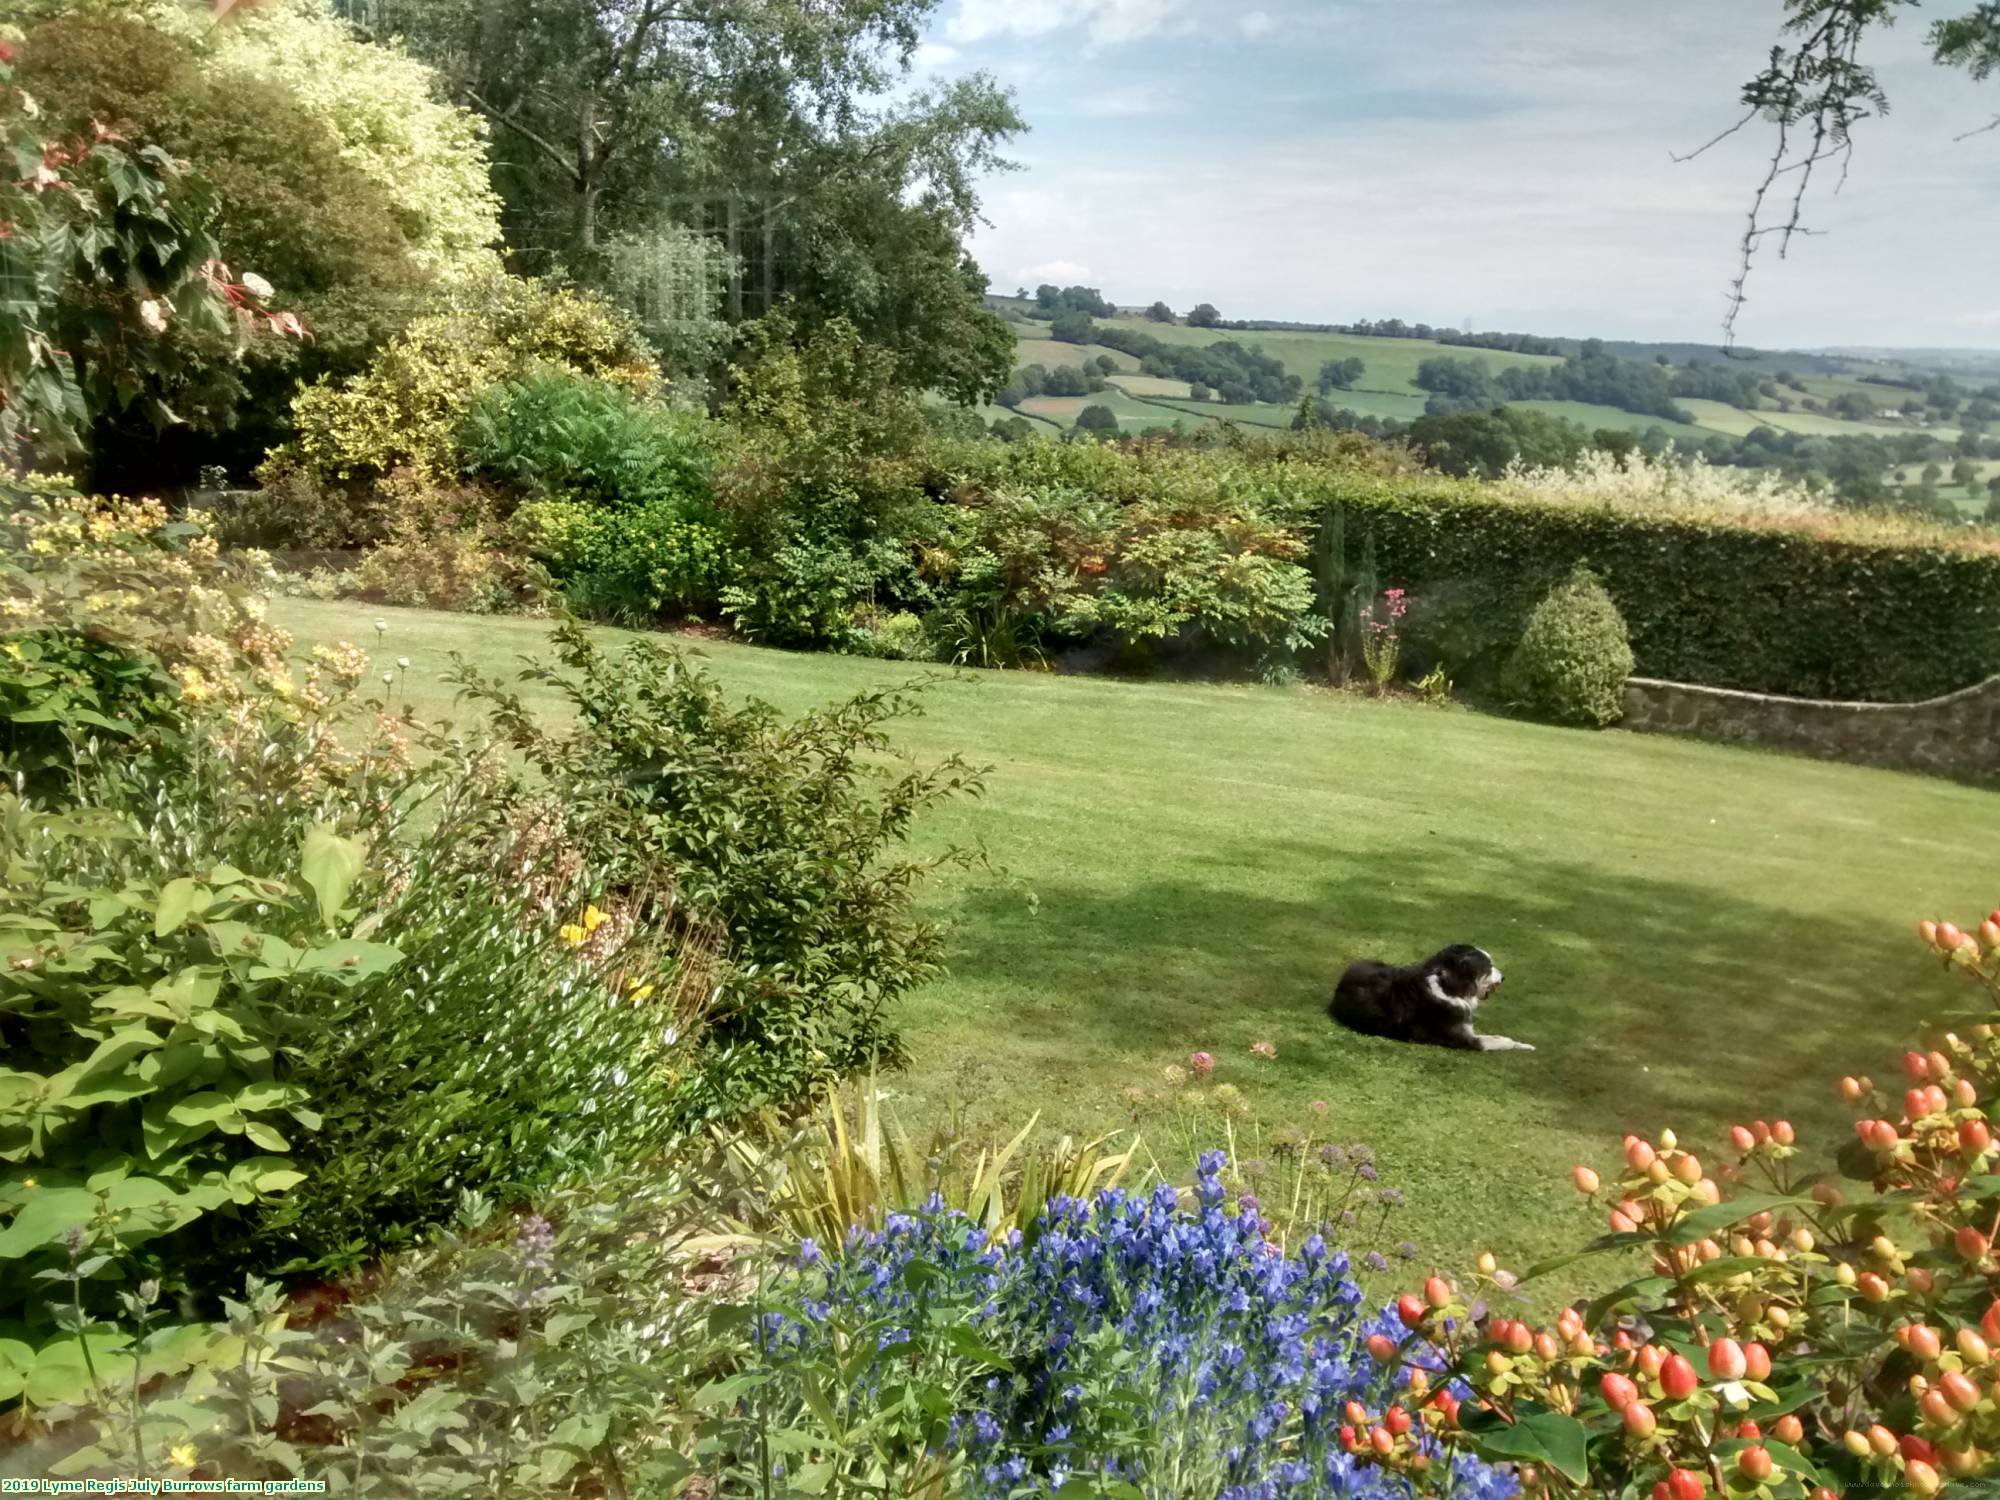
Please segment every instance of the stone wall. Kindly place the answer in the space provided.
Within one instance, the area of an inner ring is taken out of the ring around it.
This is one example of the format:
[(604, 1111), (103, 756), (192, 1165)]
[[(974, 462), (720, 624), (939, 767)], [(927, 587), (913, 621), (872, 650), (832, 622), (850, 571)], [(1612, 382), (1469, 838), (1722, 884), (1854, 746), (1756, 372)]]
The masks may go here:
[(1957, 777), (2000, 783), (2000, 675), (1977, 685), (1933, 700), (1907, 704), (1851, 703), (1787, 698), (1640, 678), (1627, 682), (1624, 728), (1786, 748), (1829, 759), (1926, 771)]

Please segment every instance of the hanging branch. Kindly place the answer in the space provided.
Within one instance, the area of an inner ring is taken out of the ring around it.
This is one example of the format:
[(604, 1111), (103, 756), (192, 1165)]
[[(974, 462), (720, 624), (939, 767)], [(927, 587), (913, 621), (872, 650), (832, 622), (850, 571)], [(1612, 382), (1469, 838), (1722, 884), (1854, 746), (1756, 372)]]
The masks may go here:
[(1816, 177), (1829, 161), (1841, 163), (1836, 193), (1845, 183), (1853, 152), (1852, 130), (1862, 121), (1888, 112), (1888, 102), (1872, 69), (1859, 62), (1859, 48), (1870, 27), (1893, 20), (1892, 8), (1915, 0), (1789, 0), (1795, 13), (1784, 28), (1799, 41), (1773, 47), (1767, 66), (1742, 89), (1743, 115), (1724, 132), (1676, 161), (1694, 160), (1762, 119), (1777, 129), (1772, 155), (1754, 193), (1739, 247), (1738, 269), (1730, 284), (1724, 327), (1726, 353), (1735, 350), (1737, 322), (1747, 298), (1747, 283), (1761, 248), (1775, 237), (1780, 260), (1787, 258), (1794, 238), (1817, 233), (1803, 222), (1805, 200)]

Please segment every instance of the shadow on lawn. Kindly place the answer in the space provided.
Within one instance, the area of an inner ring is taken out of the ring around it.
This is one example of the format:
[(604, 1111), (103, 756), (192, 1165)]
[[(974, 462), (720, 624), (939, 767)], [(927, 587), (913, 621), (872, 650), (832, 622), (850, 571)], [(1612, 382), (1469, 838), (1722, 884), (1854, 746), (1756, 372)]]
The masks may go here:
[[(1902, 928), (1836, 921), (1779, 904), (1783, 890), (1764, 903), (1640, 874), (1620, 875), (1500, 847), (1439, 839), (1434, 847), (1331, 857), (1323, 846), (1268, 841), (1207, 855), (1188, 873), (1158, 878), (1115, 900), (1100, 891), (1039, 885), (1040, 914), (1029, 915), (1007, 894), (973, 894), (951, 967), (964, 980), (1001, 977), (1033, 994), (993, 1026), (1153, 1067), (1199, 1046), (1239, 1050), (1260, 1035), (1279, 1040), (1288, 1072), (1302, 1066), (1337, 1092), (1343, 1079), (1489, 1094), (1544, 1093), (1551, 1118), (1589, 1130), (1737, 1119), (1752, 1110), (1786, 1110), (1799, 1120), (1838, 1120), (1831, 1084), (1845, 1071), (1885, 1072), (1914, 1021), (1950, 1006), (1953, 985), (1929, 969)], [(1407, 962), (1461, 939), (1490, 948), (1508, 979), (1480, 1026), (1536, 1043), (1536, 1054), (1487, 1057), (1357, 1038), (1333, 1026), (1324, 1009), (1340, 968), (1363, 954)], [(1259, 874), (1286, 879), (1301, 867), (1320, 872), (1284, 898), (1229, 889)]]

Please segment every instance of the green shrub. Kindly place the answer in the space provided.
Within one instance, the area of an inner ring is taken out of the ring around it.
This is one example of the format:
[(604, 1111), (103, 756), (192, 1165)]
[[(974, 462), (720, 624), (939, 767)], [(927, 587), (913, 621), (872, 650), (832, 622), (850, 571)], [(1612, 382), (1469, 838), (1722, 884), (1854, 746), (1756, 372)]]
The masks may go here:
[(889, 1008), (901, 994), (941, 972), (943, 929), (913, 910), (912, 889), (930, 871), (969, 860), (962, 850), (911, 858), (901, 849), (917, 816), (949, 796), (980, 791), (980, 775), (955, 756), (930, 769), (883, 775), (872, 762), (888, 745), (887, 725), (916, 711), (907, 693), (876, 691), (789, 722), (765, 703), (730, 706), (717, 683), (673, 650), (641, 640), (608, 657), (580, 627), (566, 622), (551, 637), (561, 666), (530, 673), (562, 695), (577, 727), (553, 732), (532, 719), (514, 696), (464, 670), (457, 680), (473, 700), (484, 705), (544, 780), (577, 844), (578, 857), (605, 891), (620, 894), (635, 926), (696, 954), (706, 1042), (704, 1107), (721, 1117), (750, 1102), (789, 1101), (815, 1084), (893, 1049)]
[(695, 614), (715, 606), (734, 566), (725, 534), (717, 522), (691, 514), (679, 501), (666, 500), (611, 511), (573, 500), (530, 501), (517, 511), (511, 526), (520, 546), (556, 580), (569, 604), (580, 613), (632, 625), (648, 624), (664, 613)]
[(916, 661), (935, 659), (936, 647), (922, 618), (908, 611), (880, 612), (864, 611), (855, 618), (852, 639), (853, 647), (858, 653), (884, 659)]
[(359, 548), (381, 541), (385, 534), (385, 507), (375, 495), (355, 495), (338, 486), (326, 484), (306, 469), (288, 468), (275, 470), (263, 487), (229, 495), (201, 517), (209, 533), (222, 547), (275, 549), (296, 548), (340, 550)]
[(853, 637), (852, 615), (857, 602), (869, 594), (902, 550), (892, 539), (873, 546), (856, 547), (838, 539), (804, 536), (763, 549), (745, 549), (734, 582), (720, 590), (720, 604), (744, 636), (777, 646), (843, 648)]
[(382, 489), (389, 518), (384, 542), (363, 557), (355, 576), (358, 594), (380, 602), (402, 606), (474, 613), (500, 612), (534, 591), (534, 581), (516, 558), (496, 547), (493, 497), (475, 485), (434, 484), (409, 471), (399, 471), (385, 479)]
[(1410, 623), (1414, 655), (1468, 682), (1494, 684), (1537, 602), (1582, 562), (1590, 564), (1626, 622), (1637, 671), (1643, 675), (1758, 692), (1855, 700), (1906, 701), (1953, 691), (1986, 677), (2000, 661), (2000, 548), (1918, 523), (1848, 516), (1771, 520), (1669, 511), (1650, 513), (1504, 497), (1479, 484), (1394, 480), (1293, 470), (1272, 476), (1340, 508), (1349, 553), (1372, 544), (1381, 580), (1405, 587), (1420, 601)]
[(1555, 721), (1601, 727), (1614, 723), (1623, 715), (1622, 689), (1632, 670), (1633, 658), (1622, 617), (1596, 577), (1580, 565), (1568, 580), (1550, 593), (1535, 609), (1505, 672), (1505, 688), (1518, 705)]
[(92, 741), (114, 742), (130, 753), (177, 733), (179, 700), (215, 690), (221, 678), (273, 671), (281, 664), (282, 648), (261, 623), (261, 610), (250, 591), (268, 581), (268, 566), (255, 555), (224, 558), (196, 527), (171, 521), (157, 502), (95, 501), (72, 495), (55, 497), (0, 485), (7, 510), (0, 520), (0, 771), (23, 778), (23, 789), (32, 796), (57, 799), (70, 794), (79, 754)]
[(600, 890), (606, 909), (590, 904), (589, 870), (555, 812), (532, 806), (518, 787), (479, 778), (462, 762), (466, 780), (443, 798), (437, 821), (393, 853), (392, 881), (371, 914), (379, 932), (397, 935), (409, 956), (397, 970), (351, 988), (300, 1044), (294, 1074), (318, 1103), (324, 1123), (297, 1153), (305, 1181), (260, 1213), (237, 1258), (263, 1271), (348, 1270), (415, 1239), (450, 1213), (456, 1194), (469, 1190), (509, 1203), (532, 1199), (567, 1177), (643, 1161), (682, 1133), (700, 1108), (682, 1097), (702, 1084), (681, 1069), (701, 1006), (674, 985), (685, 974), (676, 942), (638, 929), (628, 903)]
[[(0, 1235), (0, 1403), (23, 1395), (37, 1406), (78, 1399), (90, 1380), (127, 1378), (133, 1351), (118, 1329), (102, 1325), (118, 1282), (149, 1274), (173, 1293), (207, 1290), (183, 1276), (189, 1228), (222, 1210), (243, 1211), (304, 1181), (296, 1151), (321, 1120), (289, 1064), (292, 1049), (312, 1032), (338, 994), (392, 969), (401, 955), (393, 945), (342, 936), (353, 917), (347, 899), (364, 854), (355, 842), (309, 830), (290, 881), (247, 873), (223, 862), (161, 879), (155, 868), (172, 850), (145, 851), (149, 832), (120, 810), (82, 807), (55, 817), (9, 796), (0, 805), (0, 1022), (0, 1204), (10, 1216)], [(49, 1276), (70, 1281), (68, 1327), (51, 1319)]]
[[(294, 378), (350, 372), (364, 363), (369, 349), (400, 327), (425, 277), (389, 195), (345, 157), (314, 111), (282, 85), (205, 66), (196, 48), (138, 20), (87, 13), (48, 21), (28, 31), (22, 81), (48, 115), (68, 129), (84, 132), (95, 119), (190, 162), (215, 196), (227, 261), (274, 284), (313, 333), (307, 344), (267, 336), (247, 342), (213, 335), (200, 346), (200, 364), (179, 382), (169, 403), (185, 419), (216, 430), (238, 424), (269, 438)], [(252, 409), (252, 386), (269, 409)], [(237, 369), (246, 360), (253, 374), (247, 383)]]
[(493, 388), (472, 403), (462, 436), (468, 465), (532, 497), (573, 500), (608, 508), (638, 507), (670, 502), (693, 508), (709, 505), (713, 455), (705, 417), (637, 399), (628, 389), (600, 379), (549, 370)]
[(381, 350), (365, 371), (337, 384), (321, 383), (302, 389), (292, 403), (295, 438), (272, 453), (259, 473), (266, 485), (288, 470), (303, 469), (323, 484), (366, 489), (397, 469), (407, 468), (428, 479), (448, 481), (458, 476), (464, 459), (459, 444), (466, 414), (485, 390), (544, 366), (564, 368), (648, 392), (658, 381), (651, 354), (627, 317), (597, 294), (495, 273), (492, 277), (449, 287), (437, 310), (417, 319)]

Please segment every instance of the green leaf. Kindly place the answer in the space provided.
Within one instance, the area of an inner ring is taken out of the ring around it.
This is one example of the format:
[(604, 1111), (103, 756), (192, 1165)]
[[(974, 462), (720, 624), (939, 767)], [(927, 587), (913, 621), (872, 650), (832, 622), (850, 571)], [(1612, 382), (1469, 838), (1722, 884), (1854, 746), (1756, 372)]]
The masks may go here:
[(1517, 1411), (1515, 1422), (1510, 1426), (1493, 1413), (1471, 1412), (1462, 1414), (1463, 1425), (1481, 1453), (1489, 1458), (1547, 1464), (1573, 1483), (1583, 1486), (1589, 1479), (1587, 1451), (1588, 1431), (1578, 1420), (1565, 1414), (1525, 1405)]
[(0, 1337), (0, 1402), (12, 1402), (24, 1388), (34, 1362), (35, 1352), (31, 1346), (19, 1340)]
[(197, 908), (197, 904), (205, 893), (200, 885), (191, 877), (182, 877), (171, 881), (162, 889), (156, 908), (154, 937), (165, 937), (178, 929)]
[(365, 857), (362, 844), (339, 836), (322, 825), (308, 833), (301, 853), (301, 874), (314, 893), (322, 920), (330, 927), (343, 907), (353, 883), (363, 869)]
[(402, 952), (393, 945), (348, 938), (312, 950), (300, 956), (297, 962), (297, 972), (324, 972), (334, 974), (350, 982), (373, 976), (389, 969), (402, 960)]
[(8, 1226), (0, 1232), (0, 1259), (17, 1259), (60, 1241), (70, 1228), (88, 1226), (99, 1208), (97, 1195), (85, 1189), (70, 1187), (36, 1189)]
[(1812, 1198), (1793, 1195), (1745, 1194), (1728, 1201), (1694, 1211), (1677, 1220), (1667, 1238), (1671, 1244), (1682, 1245), (1697, 1242), (1762, 1212), (1775, 1212), (1796, 1207), (1817, 1205)]

